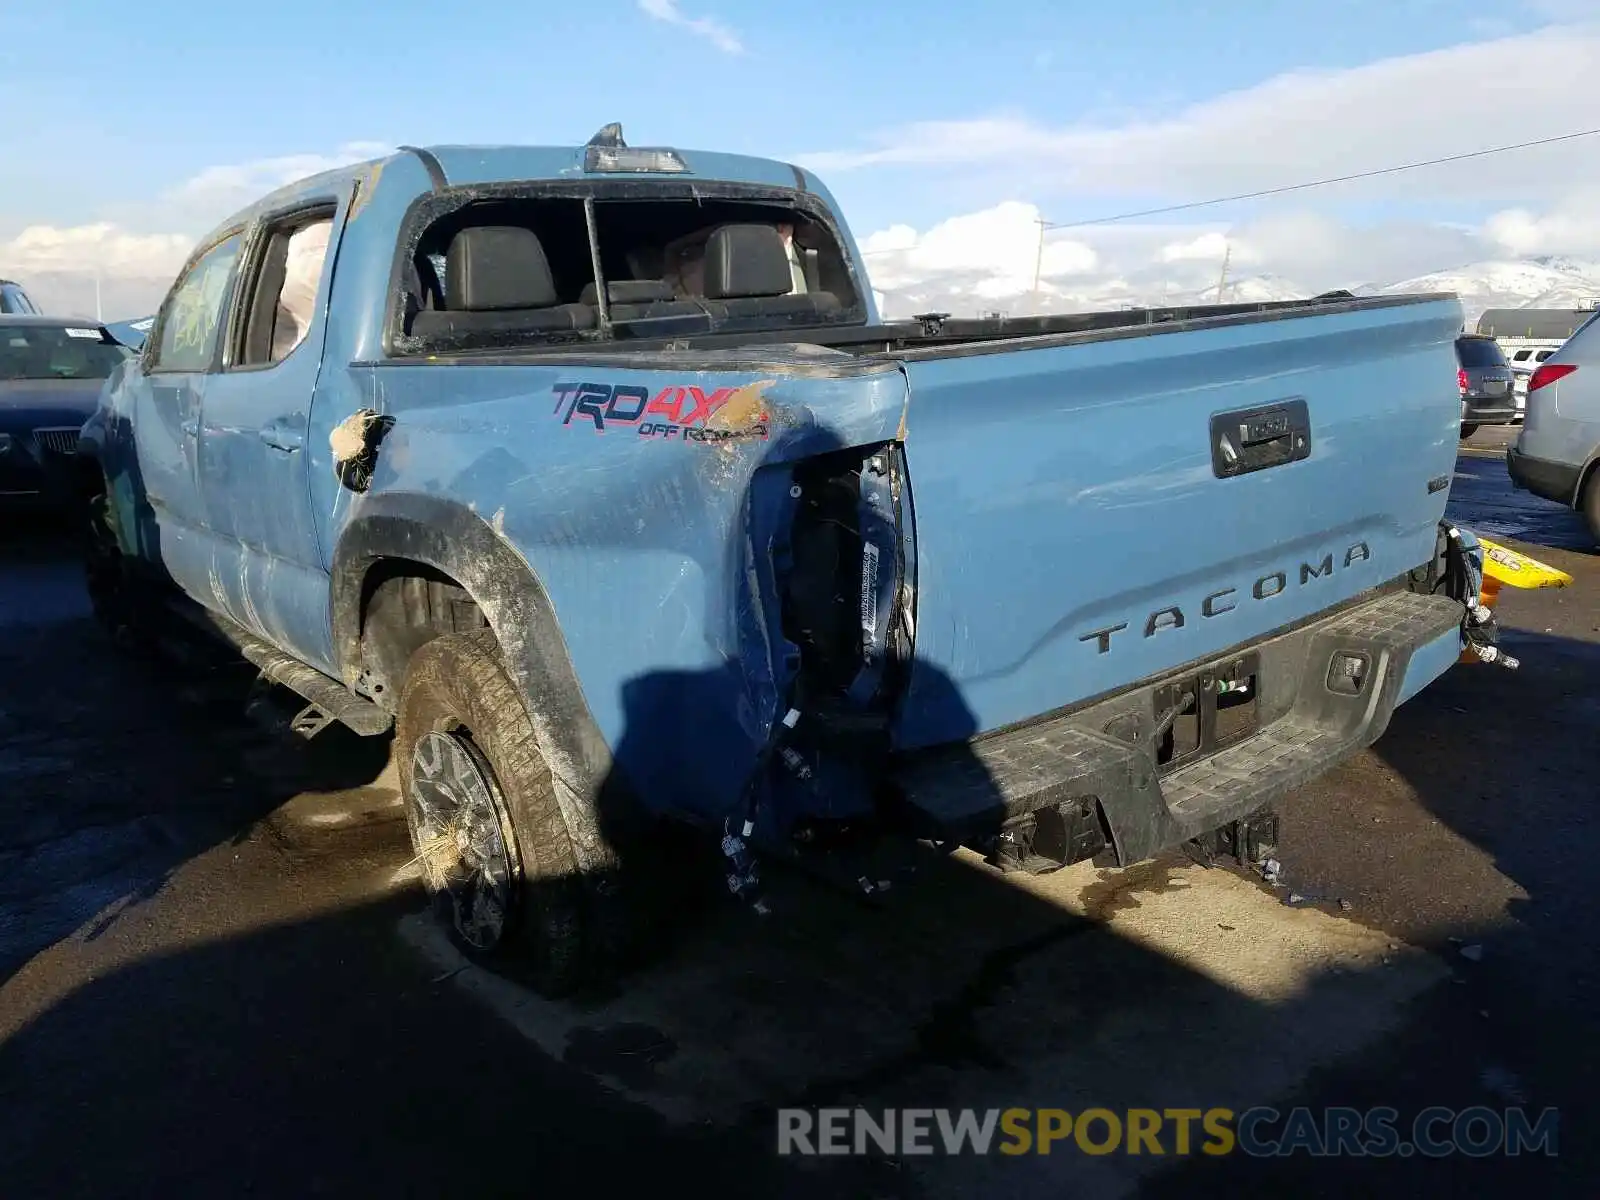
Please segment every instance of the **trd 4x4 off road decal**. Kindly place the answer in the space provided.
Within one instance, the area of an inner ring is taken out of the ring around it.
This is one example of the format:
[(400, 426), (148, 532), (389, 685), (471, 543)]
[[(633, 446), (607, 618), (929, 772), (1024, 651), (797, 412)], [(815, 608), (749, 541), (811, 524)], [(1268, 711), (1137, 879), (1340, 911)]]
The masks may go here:
[(691, 385), (662, 387), (654, 393), (639, 385), (580, 382), (558, 383), (551, 388), (556, 398), (554, 412), (563, 425), (591, 425), (600, 434), (617, 427), (634, 429), (640, 437), (708, 442), (720, 442), (732, 439), (768, 439), (769, 421), (764, 391), (771, 381), (762, 381), (737, 387), (703, 388)]

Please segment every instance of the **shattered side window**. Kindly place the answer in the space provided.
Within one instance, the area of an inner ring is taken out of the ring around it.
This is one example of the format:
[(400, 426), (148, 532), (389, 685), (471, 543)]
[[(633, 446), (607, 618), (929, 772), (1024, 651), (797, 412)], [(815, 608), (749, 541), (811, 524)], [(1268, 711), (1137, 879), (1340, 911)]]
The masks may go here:
[(223, 306), (232, 272), (240, 249), (240, 235), (234, 234), (216, 245), (194, 264), (190, 271), (174, 289), (163, 317), (155, 363), (158, 369), (180, 371), (205, 371), (210, 364), (223, 317)]

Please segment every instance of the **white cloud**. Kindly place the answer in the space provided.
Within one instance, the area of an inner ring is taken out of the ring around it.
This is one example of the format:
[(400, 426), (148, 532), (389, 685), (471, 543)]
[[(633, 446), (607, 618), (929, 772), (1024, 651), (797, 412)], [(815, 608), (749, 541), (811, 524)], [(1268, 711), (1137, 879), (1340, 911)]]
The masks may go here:
[(1546, 213), (1536, 214), (1521, 206), (1494, 214), (1486, 224), (1486, 233), (1512, 255), (1553, 254), (1600, 254), (1600, 186), (1575, 190)]
[(953, 282), (965, 278), (965, 288), (980, 297), (1013, 295), (1031, 288), (1036, 267), (1042, 279), (1058, 279), (1093, 272), (1098, 262), (1094, 249), (1079, 241), (1064, 239), (1048, 240), (1040, 257), (1037, 207), (1009, 201), (989, 210), (953, 218), (920, 235), (908, 226), (899, 225), (866, 238), (860, 245), (876, 284), (890, 289), (937, 274)]
[(1190, 239), (1171, 242), (1162, 247), (1160, 253), (1160, 261), (1170, 263), (1200, 261), (1221, 261), (1229, 254), (1229, 244), (1226, 235), (1216, 231), (1211, 231)]
[(163, 198), (164, 204), (175, 207), (183, 215), (209, 225), (250, 204), (278, 188), (303, 178), (391, 153), (394, 147), (379, 142), (357, 141), (343, 144), (330, 153), (302, 153), (207, 167), (168, 192)]
[[(798, 155), (794, 158), (823, 174), (889, 165), (992, 171), (1010, 189), (1021, 187), (1032, 194), (1152, 195), (1197, 200), (1334, 177), (1573, 132), (1597, 124), (1573, 98), (1589, 95), (1600, 59), (1600, 27), (1567, 26), (1380, 61), (1346, 70), (1296, 71), (1193, 105), (1174, 114), (1112, 125), (1053, 128), (1016, 113), (917, 123), (888, 131), (869, 147)], [(1503, 204), (1515, 197), (1545, 197), (1600, 175), (1600, 136), (1338, 186), (1327, 194), (1368, 199), (1379, 196), (1482, 198)]]
[(22, 278), (39, 273), (65, 271), (96, 271), (105, 275), (137, 277), (174, 274), (193, 247), (193, 239), (183, 234), (134, 234), (107, 222), (66, 228), (43, 225), (28, 226), (13, 239), (0, 243), (0, 272)]
[[(1509, 210), (1491, 217), (1481, 228), (1419, 221), (1343, 222), (1317, 212), (1278, 211), (1249, 222), (1178, 225), (1108, 225), (1048, 234), (1039, 260), (1038, 209), (1014, 201), (940, 223), (923, 233), (901, 223), (867, 237), (860, 242), (881, 311), (893, 318), (931, 310), (958, 313), (1079, 311), (1148, 304), (1214, 302), (1223, 283), (1225, 300), (1250, 302), (1310, 296), (1333, 288), (1380, 290), (1428, 276), (1416, 289), (1459, 291), (1471, 317), (1484, 306), (1528, 302), (1538, 297), (1600, 294), (1600, 269), (1580, 259), (1600, 253), (1599, 195), (1540, 212)], [(1042, 262), (1037, 293), (1033, 288), (1035, 260)], [(1534, 254), (1548, 256), (1539, 262), (1513, 261)]]
[(691, 18), (682, 12), (675, 0), (638, 0), (638, 8), (645, 14), (655, 20), (681, 27), (711, 43), (725, 53), (737, 55), (743, 53), (744, 48), (740, 39), (732, 29), (718, 20), (708, 17)]
[[(9, 240), (0, 240), (0, 274), (19, 279), (38, 303), (49, 310), (88, 316), (95, 312), (97, 295), (108, 319), (147, 314), (156, 307), (199, 236), (232, 213), (284, 185), (309, 176), (386, 154), (392, 148), (377, 142), (349, 142), (328, 153), (292, 154), (205, 168), (146, 205), (130, 206), (131, 219), (65, 227), (44, 223), (29, 224)], [(167, 232), (144, 232), (130, 226), (149, 223)]]

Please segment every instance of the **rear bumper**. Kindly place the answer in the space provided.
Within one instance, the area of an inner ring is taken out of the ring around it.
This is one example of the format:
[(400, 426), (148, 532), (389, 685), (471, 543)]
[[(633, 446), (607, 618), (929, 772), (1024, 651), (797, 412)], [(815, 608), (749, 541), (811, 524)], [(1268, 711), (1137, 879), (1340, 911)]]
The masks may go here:
[(1505, 398), (1485, 399), (1464, 398), (1461, 419), (1463, 423), (1482, 424), (1509, 424), (1519, 415), (1514, 398), (1509, 393)]
[[(1158, 764), (1152, 733), (1158, 695), (1172, 680), (1156, 680), (1082, 710), (962, 745), (917, 754), (895, 771), (894, 782), (913, 819), (932, 835), (981, 846), (1018, 822), (1060, 813), (1068, 827), (1082, 828), (1084, 811), (1096, 800), (1119, 864), (1133, 863), (1242, 818), (1324, 773), (1375, 741), (1385, 730), (1394, 709), (1441, 675), (1459, 658), (1461, 606), (1448, 598), (1396, 590), (1250, 648), (1257, 664), (1257, 731), (1175, 771)], [(1329, 682), (1336, 655), (1355, 655), (1367, 663), (1357, 691), (1335, 691)], [(1244, 652), (1236, 651), (1173, 678), (1225, 672)]]
[(1573, 505), (1581, 468), (1567, 464), (1523, 455), (1513, 446), (1508, 448), (1506, 458), (1508, 474), (1515, 485), (1540, 497), (1568, 506)]

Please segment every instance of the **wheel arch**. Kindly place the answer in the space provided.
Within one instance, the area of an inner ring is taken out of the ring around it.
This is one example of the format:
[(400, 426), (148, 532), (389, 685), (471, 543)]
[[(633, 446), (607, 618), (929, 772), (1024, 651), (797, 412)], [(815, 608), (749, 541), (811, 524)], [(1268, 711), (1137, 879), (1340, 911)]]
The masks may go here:
[(584, 869), (601, 869), (611, 861), (594, 819), (599, 795), (612, 769), (611, 753), (589, 708), (548, 593), (530, 563), (478, 514), (458, 502), (417, 494), (379, 495), (363, 498), (360, 511), (342, 530), (331, 562), (331, 614), (335, 659), (346, 686), (353, 686), (364, 670), (364, 627), (372, 577), (398, 563), (416, 564), (447, 577), (473, 601), (497, 641), (507, 670), (519, 691), (557, 785), (558, 799)]
[(1590, 454), (1584, 465), (1580, 468), (1576, 484), (1570, 503), (1573, 508), (1581, 511), (1584, 502), (1586, 489), (1600, 474), (1600, 446), (1597, 446)]

